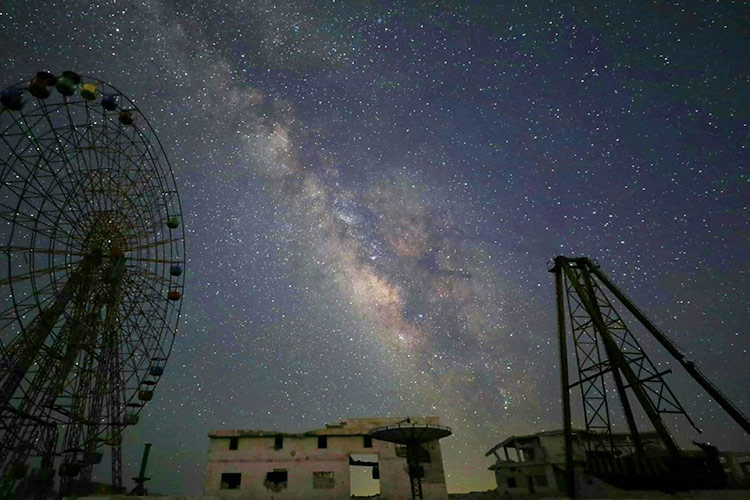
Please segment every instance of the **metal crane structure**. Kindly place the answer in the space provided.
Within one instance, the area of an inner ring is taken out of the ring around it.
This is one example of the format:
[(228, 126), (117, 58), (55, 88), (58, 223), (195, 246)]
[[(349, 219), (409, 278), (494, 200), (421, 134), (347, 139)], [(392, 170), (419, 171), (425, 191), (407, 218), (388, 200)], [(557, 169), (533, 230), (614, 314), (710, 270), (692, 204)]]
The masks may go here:
[[(566, 486), (569, 497), (575, 497), (575, 485), (570, 390), (578, 387), (581, 393), (586, 434), (596, 438), (585, 441), (586, 470), (612, 483), (625, 488), (677, 489), (721, 486), (724, 479), (715, 448), (702, 444), (703, 453), (687, 453), (680, 449), (662, 419), (663, 414), (682, 414), (696, 430), (700, 432), (663, 378), (670, 370), (659, 371), (616, 309), (627, 310), (645, 329), (746, 432), (750, 435), (750, 421), (686, 356), (601, 270), (593, 260), (585, 257), (573, 258), (558, 255), (551, 263), (548, 270), (555, 274), (566, 468)], [(625, 444), (612, 438), (612, 392), (617, 395), (631, 439)], [(643, 441), (633, 407), (634, 403), (638, 405), (658, 436), (658, 446)], [(578, 375), (578, 381), (569, 382), (568, 353), (569, 335), (572, 339)]]
[(180, 202), (171, 168), (154, 130), (133, 102), (109, 83), (67, 71), (58, 76), (42, 70), (31, 79), (4, 89), (0, 95), (0, 304), (0, 500), (17, 496), (45, 498), (55, 487), (62, 496), (76, 493), (80, 486), (90, 484), (93, 468), (102, 461), (104, 449), (110, 449), (113, 491), (122, 489), (122, 430), (137, 423), (141, 409), (153, 396), (155, 387), (162, 375), (175, 338), (183, 290), (184, 234)]

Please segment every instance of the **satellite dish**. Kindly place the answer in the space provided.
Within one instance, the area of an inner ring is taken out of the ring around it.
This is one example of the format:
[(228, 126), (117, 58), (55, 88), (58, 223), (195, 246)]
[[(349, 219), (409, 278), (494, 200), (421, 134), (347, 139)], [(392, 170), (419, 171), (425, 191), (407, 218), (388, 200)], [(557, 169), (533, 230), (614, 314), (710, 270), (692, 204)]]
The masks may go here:
[(424, 475), (424, 471), (418, 460), (420, 444), (439, 440), (452, 434), (452, 430), (448, 427), (430, 424), (420, 424), (414, 423), (408, 418), (403, 422), (393, 425), (373, 429), (368, 433), (372, 438), (401, 445), (406, 446), (407, 461), (412, 495), (412, 499), (423, 499), (421, 479)]

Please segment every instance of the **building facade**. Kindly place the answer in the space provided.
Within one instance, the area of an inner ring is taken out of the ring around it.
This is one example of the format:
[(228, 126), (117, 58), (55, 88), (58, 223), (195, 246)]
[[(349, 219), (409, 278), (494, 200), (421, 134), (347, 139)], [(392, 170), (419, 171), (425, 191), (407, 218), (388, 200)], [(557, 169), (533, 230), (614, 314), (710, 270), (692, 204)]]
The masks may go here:
[[(526, 496), (534, 494), (547, 495), (565, 495), (566, 488), (564, 434), (562, 429), (521, 436), (513, 436), (503, 441), (488, 451), (485, 456), (494, 456), (496, 462), (488, 468), (494, 471), (499, 492), (502, 497)], [(577, 494), (582, 497), (596, 497), (609, 496), (618, 489), (601, 480), (590, 470), (586, 450), (591, 449), (602, 443), (603, 435), (577, 430), (572, 435), (573, 457), (576, 474), (575, 478)], [(721, 452), (715, 450), (724, 476), (721, 487), (742, 489), (750, 487), (750, 452)], [(640, 437), (645, 450), (656, 455), (666, 455), (666, 450), (655, 432), (641, 432)], [(626, 450), (634, 447), (629, 434), (612, 434), (615, 448)], [(705, 456), (701, 450), (683, 450), (684, 456), (692, 460)], [(698, 468), (696, 474), (702, 472)]]
[[(314, 500), (319, 499), (349, 499), (358, 494), (382, 500), (402, 500), (411, 496), (407, 465), (404, 447), (370, 438), (369, 431), (375, 428), (396, 424), (404, 419), (397, 418), (367, 418), (363, 419), (347, 419), (324, 428), (301, 433), (249, 430), (218, 430), (210, 432), (205, 493), (218, 496), (223, 500), (262, 499)], [(439, 442), (435, 441), (423, 444), (418, 455), (425, 474), (422, 480), (424, 499), (444, 500), (448, 498)], [(438, 417), (412, 418), (413, 423), (439, 425)]]
[[(496, 462), (489, 467), (495, 474), (498, 490), (502, 497), (526, 496), (533, 494), (544, 494), (557, 495), (566, 493), (565, 456), (564, 434), (562, 429), (521, 436), (512, 436), (493, 447), (485, 455), (495, 457)], [(601, 440), (600, 436), (593, 435), (584, 431), (572, 431), (573, 458), (576, 468), (576, 489), (582, 496), (605, 495), (612, 490), (610, 486), (592, 476), (583, 474), (583, 468), (586, 461), (586, 449), (590, 447), (592, 440)], [(662, 445), (655, 433), (644, 432), (641, 437), (644, 447), (651, 449), (661, 449)], [(612, 438), (620, 448), (632, 447), (629, 434), (613, 434)]]

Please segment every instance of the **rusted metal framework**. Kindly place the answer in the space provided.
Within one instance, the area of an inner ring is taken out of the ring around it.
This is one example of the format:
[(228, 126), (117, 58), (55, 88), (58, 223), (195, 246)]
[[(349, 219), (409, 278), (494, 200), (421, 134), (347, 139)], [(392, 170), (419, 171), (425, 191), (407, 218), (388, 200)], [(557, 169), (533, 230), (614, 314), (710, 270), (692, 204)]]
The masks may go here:
[[(647, 355), (615, 307), (616, 303), (626, 309), (686, 370), (708, 393), (746, 432), (750, 433), (750, 423), (745, 415), (702, 374), (697, 368), (635, 305), (601, 270), (595, 262), (586, 257), (574, 258), (558, 256), (548, 268), (556, 277), (558, 331), (560, 351), (561, 383), (565, 437), (567, 484), (569, 497), (575, 496), (570, 399), (570, 390), (578, 386), (581, 394), (586, 431), (600, 435), (602, 439), (588, 441), (587, 457), (604, 457), (614, 463), (622, 457), (632, 457), (634, 472), (646, 475), (656, 475), (660, 466), (647, 458), (635, 418), (630, 393), (656, 432), (664, 448), (672, 458), (670, 464), (677, 464), (687, 470), (696, 465), (685, 460), (662, 418), (662, 414), (679, 414), (685, 416), (692, 426), (699, 431), (662, 377), (672, 370), (659, 371)], [(612, 440), (612, 407), (610, 391), (613, 384), (632, 439), (625, 446)], [(568, 335), (572, 338), (578, 378), (576, 382), (569, 382), (568, 353)]]
[(138, 421), (139, 411), (150, 398), (163, 371), (176, 333), (183, 286), (184, 235), (180, 202), (171, 168), (152, 128), (134, 104), (120, 91), (100, 80), (65, 71), (60, 77), (42, 71), (30, 80), (2, 90), (0, 113), (0, 315), (0, 498), (33, 492), (42, 497), (57, 483), (63, 495), (90, 481), (94, 466), (102, 460), (102, 449), (109, 447), (112, 460), (112, 483), (115, 490), (122, 488), (121, 432)]

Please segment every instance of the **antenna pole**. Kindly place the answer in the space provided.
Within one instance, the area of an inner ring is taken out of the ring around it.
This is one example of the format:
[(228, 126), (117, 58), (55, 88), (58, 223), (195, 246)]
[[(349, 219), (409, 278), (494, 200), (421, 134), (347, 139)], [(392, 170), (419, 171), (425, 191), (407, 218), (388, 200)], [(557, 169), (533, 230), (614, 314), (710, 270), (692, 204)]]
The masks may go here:
[(150, 449), (152, 444), (148, 442), (144, 444), (144, 450), (143, 454), (139, 473), (138, 477), (132, 478), (137, 484), (131, 492), (131, 495), (140, 496), (146, 495), (146, 491), (143, 484), (151, 478), (145, 477), (146, 468), (148, 461)]

